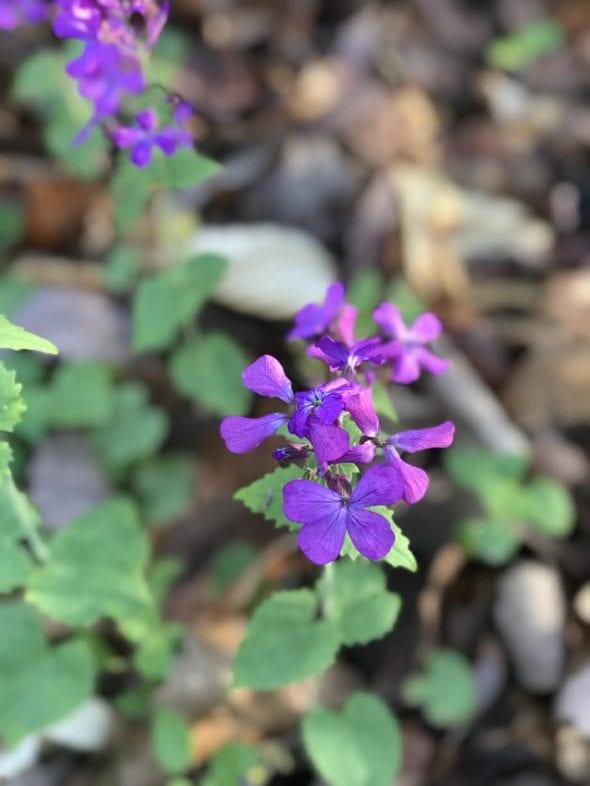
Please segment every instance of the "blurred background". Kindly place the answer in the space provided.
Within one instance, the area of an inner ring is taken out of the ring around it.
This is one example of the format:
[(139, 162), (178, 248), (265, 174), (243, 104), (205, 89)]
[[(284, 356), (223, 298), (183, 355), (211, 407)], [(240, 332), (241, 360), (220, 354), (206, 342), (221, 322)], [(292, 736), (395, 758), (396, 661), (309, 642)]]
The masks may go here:
[[(336, 706), (354, 688), (377, 690), (398, 712), (405, 734), (405, 761), (397, 786), (554, 786), (565, 783), (590, 784), (590, 516), (588, 482), (590, 432), (590, 6), (586, 0), (423, 0), (380, 2), (345, 0), (173, 0), (169, 24), (154, 59), (152, 79), (171, 87), (196, 107), (192, 125), (200, 151), (223, 164), (222, 171), (195, 187), (157, 192), (138, 220), (126, 221), (120, 210), (132, 200), (136, 183), (108, 187), (110, 145), (96, 136), (80, 150), (70, 146), (85, 110), (63, 78), (61, 48), (43, 25), (0, 34), (0, 312), (60, 346), (57, 368), (29, 358), (13, 358), (30, 409), (13, 439), (18, 479), (54, 532), (117, 490), (134, 495), (142, 506), (156, 553), (181, 560), (165, 605), (167, 617), (187, 625), (187, 640), (158, 691), (189, 716), (198, 746), (193, 783), (201, 783), (201, 767), (229, 739), (260, 743), (275, 786), (318, 786), (297, 738), (298, 719), (318, 698)], [(275, 354), (302, 387), (314, 372), (284, 340), (292, 316), (304, 303), (320, 301), (329, 282), (345, 280), (365, 326), (373, 306), (390, 297), (408, 317), (430, 308), (442, 318), (446, 332), (437, 349), (453, 363), (449, 373), (391, 393), (402, 428), (420, 428), (452, 418), (457, 424), (456, 451), (422, 453), (417, 460), (432, 477), (427, 499), (397, 516), (421, 567), (416, 573), (397, 571), (390, 584), (405, 600), (395, 632), (367, 647), (349, 648), (325, 677), (268, 694), (225, 692), (229, 665), (244, 631), (246, 612), (272, 589), (305, 586), (318, 574), (296, 549), (293, 537), (231, 499), (235, 491), (274, 468), (268, 442), (248, 456), (229, 455), (217, 433), (221, 415), (272, 412), (238, 391), (241, 368), (262, 353)], [(228, 261), (221, 283), (184, 334), (164, 351), (141, 352), (133, 338), (132, 301), (137, 282), (196, 252), (215, 252)], [(10, 782), (19, 786), (158, 786), (141, 725), (121, 711), (115, 743), (94, 754), (75, 754), (59, 745)], [(447, 728), (410, 705), (399, 688), (426, 652), (443, 646), (466, 656), (476, 683), (477, 709), (468, 721)], [(505, 480), (535, 487), (530, 515), (511, 515)], [(101, 694), (111, 699), (126, 691), (132, 678), (124, 672), (106, 676)], [(181, 354), (202, 332), (219, 337), (208, 352)], [(83, 393), (54, 410), (50, 392), (73, 387)]]

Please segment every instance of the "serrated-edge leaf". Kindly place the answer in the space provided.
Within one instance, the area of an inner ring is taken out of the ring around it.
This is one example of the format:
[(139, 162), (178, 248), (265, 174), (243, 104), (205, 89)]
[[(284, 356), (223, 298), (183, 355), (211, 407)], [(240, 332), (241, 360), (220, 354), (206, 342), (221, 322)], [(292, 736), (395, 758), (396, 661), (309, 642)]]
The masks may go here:
[(233, 498), (243, 503), (251, 512), (262, 514), (267, 521), (272, 521), (278, 527), (286, 527), (293, 531), (298, 529), (299, 525), (286, 518), (283, 512), (283, 497), (282, 490), (285, 484), (291, 481), (302, 477), (302, 469), (294, 464), (288, 467), (280, 467), (260, 478), (249, 485), (240, 489), (234, 493)]

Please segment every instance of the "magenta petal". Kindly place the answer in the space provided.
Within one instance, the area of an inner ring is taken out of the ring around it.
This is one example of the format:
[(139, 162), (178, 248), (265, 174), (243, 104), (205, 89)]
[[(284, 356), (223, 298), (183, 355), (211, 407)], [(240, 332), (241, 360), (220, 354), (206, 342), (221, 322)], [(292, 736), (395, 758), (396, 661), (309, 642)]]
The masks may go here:
[(359, 508), (394, 504), (402, 498), (403, 492), (403, 483), (399, 473), (387, 466), (379, 465), (370, 468), (361, 479), (355, 488), (350, 498), (351, 507)]
[(384, 558), (390, 551), (395, 541), (395, 537), (390, 524), (383, 516), (374, 512), (350, 507), (348, 511), (347, 522), (347, 529), (353, 544), (360, 554), (370, 560), (378, 560)]
[(413, 504), (421, 500), (424, 496), (427, 490), (429, 483), (429, 479), (427, 474), (423, 469), (413, 466), (402, 460), (395, 448), (386, 445), (384, 452), (387, 462), (393, 471), (397, 472), (403, 483), (403, 499), (408, 504)]
[(346, 533), (346, 519), (343, 509), (339, 514), (319, 523), (305, 525), (299, 532), (297, 541), (300, 549), (311, 562), (321, 565), (334, 561), (339, 557)]
[(315, 409), (315, 415), (323, 424), (332, 424), (338, 419), (344, 408), (344, 403), (342, 397), (337, 394), (328, 394), (320, 406)]
[(284, 504), (283, 508), (285, 516), (295, 522), (306, 524), (320, 524), (326, 521), (331, 521), (343, 508), (343, 502), (341, 496), (333, 490), (312, 481), (303, 479), (291, 481), (284, 486), (283, 491)]
[(259, 418), (248, 418), (236, 416), (225, 417), (220, 426), (220, 433), (230, 451), (237, 454), (241, 454), (249, 451), (258, 446), (261, 442), (275, 434), (278, 429), (287, 421), (288, 416), (280, 413), (273, 413)]
[(409, 352), (404, 352), (393, 360), (393, 365), (392, 380), (397, 383), (402, 384), (410, 384), (416, 381), (420, 375), (420, 365), (415, 355)]
[(151, 162), (152, 154), (152, 146), (150, 141), (144, 140), (135, 145), (131, 154), (130, 159), (137, 167), (142, 168), (146, 166)]
[(371, 388), (364, 388), (359, 386), (351, 393), (344, 393), (346, 408), (355, 423), (364, 435), (373, 437), (378, 434), (380, 426), (379, 419), (375, 410), (373, 401)]
[(411, 430), (400, 432), (387, 440), (399, 450), (412, 453), (431, 448), (445, 448), (450, 446), (453, 441), (455, 430), (454, 422), (447, 421), (435, 427), (415, 430)]
[(419, 363), (425, 370), (434, 375), (442, 374), (448, 370), (449, 364), (447, 360), (438, 357), (429, 351), (423, 348), (416, 350), (416, 358)]
[(308, 431), (307, 435), (311, 442), (315, 452), (318, 462), (331, 461), (336, 461), (347, 452), (350, 446), (350, 439), (348, 433), (337, 425), (322, 424), (316, 417), (312, 416), (308, 422)]
[(294, 399), (291, 382), (286, 375), (282, 366), (277, 359), (269, 355), (263, 355), (243, 371), (242, 378), (244, 385), (251, 391), (263, 396), (271, 398), (278, 398), (290, 404)]
[(112, 137), (116, 146), (120, 148), (127, 148), (137, 144), (144, 136), (143, 132), (139, 129), (126, 127), (119, 127), (112, 132)]
[(373, 311), (373, 319), (378, 326), (387, 334), (393, 338), (403, 339), (406, 335), (407, 329), (399, 311), (393, 304), (385, 302)]
[(338, 463), (354, 463), (356, 464), (369, 463), (375, 458), (376, 449), (373, 442), (368, 441), (366, 442), (352, 447), (343, 455), (338, 459)]
[(340, 341), (350, 347), (355, 343), (355, 339), (354, 335), (358, 314), (358, 310), (354, 305), (346, 304), (342, 307), (342, 311), (336, 322), (336, 333)]
[(425, 344), (435, 340), (439, 337), (442, 331), (442, 323), (432, 312), (427, 312), (422, 314), (416, 319), (411, 327), (408, 331), (408, 335), (414, 342)]

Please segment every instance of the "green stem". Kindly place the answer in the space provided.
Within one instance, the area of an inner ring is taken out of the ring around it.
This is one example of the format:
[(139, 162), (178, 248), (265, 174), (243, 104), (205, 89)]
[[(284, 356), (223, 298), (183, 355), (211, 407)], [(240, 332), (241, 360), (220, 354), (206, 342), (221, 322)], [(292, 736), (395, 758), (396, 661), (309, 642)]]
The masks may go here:
[(50, 551), (40, 536), (38, 530), (39, 519), (38, 515), (26, 498), (17, 488), (12, 477), (6, 478), (6, 484), (10, 499), (16, 514), (24, 536), (35, 558), (40, 562), (47, 562), (50, 557)]

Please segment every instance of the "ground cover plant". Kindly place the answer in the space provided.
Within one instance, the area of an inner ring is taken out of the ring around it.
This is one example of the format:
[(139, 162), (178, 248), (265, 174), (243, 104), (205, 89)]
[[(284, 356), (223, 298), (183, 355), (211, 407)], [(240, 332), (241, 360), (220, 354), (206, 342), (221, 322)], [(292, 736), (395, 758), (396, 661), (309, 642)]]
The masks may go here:
[[(16, 786), (191, 786), (409, 786), (413, 784), (531, 786), (586, 782), (590, 764), (588, 733), (588, 536), (582, 482), (587, 476), (584, 274), (570, 268), (585, 236), (583, 159), (584, 127), (578, 93), (553, 97), (542, 64), (583, 49), (573, 31), (586, 28), (573, 0), (563, 15), (539, 3), (516, 20), (507, 4), (343, 3), (190, 2), (145, 0), (0, 0), (0, 212), (0, 778)], [(573, 131), (564, 143), (556, 119), (569, 113)]]

